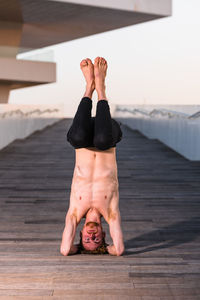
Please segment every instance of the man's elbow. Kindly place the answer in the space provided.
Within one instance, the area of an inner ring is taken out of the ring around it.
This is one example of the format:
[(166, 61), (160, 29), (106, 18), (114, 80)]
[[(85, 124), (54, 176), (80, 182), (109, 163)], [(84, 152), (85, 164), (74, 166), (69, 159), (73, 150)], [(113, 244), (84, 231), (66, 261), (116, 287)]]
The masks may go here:
[(78, 246), (76, 245), (72, 245), (71, 248), (65, 248), (61, 247), (60, 249), (60, 253), (65, 256), (75, 254), (78, 252)]
[(60, 249), (60, 253), (65, 256), (67, 256), (69, 254), (70, 250), (71, 249), (61, 248)]
[(124, 246), (121, 246), (123, 247), (119, 247), (121, 248), (116, 250), (116, 255), (119, 256), (123, 255), (123, 254), (125, 250)]

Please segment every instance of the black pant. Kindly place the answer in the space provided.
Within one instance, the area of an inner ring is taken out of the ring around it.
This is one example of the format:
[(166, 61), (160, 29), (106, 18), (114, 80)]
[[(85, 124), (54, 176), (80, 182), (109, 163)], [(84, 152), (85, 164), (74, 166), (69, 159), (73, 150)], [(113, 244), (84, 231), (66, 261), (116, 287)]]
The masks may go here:
[(94, 147), (101, 150), (105, 150), (112, 147), (116, 147), (116, 143), (117, 143), (122, 139), (121, 123), (119, 123), (111, 117), (110, 112), (110, 108), (107, 100), (102, 100), (98, 101), (96, 111), (96, 117), (91, 117), (92, 104), (92, 100), (87, 97), (83, 97), (79, 105), (71, 126), (67, 133), (67, 140), (75, 149), (79, 148)]

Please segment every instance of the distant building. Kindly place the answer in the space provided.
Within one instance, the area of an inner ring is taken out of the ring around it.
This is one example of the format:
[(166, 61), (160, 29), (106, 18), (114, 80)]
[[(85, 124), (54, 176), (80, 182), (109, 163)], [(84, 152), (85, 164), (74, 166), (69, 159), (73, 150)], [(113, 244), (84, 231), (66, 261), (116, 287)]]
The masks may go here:
[(16, 59), (17, 54), (67, 41), (111, 30), (144, 22), (172, 15), (171, 14), (171, 0), (79, 0), (0, 0), (0, 103), (8, 103), (9, 95), (10, 90), (35, 85), (51, 83), (56, 81), (56, 64), (52, 62), (48, 62), (21, 60)]

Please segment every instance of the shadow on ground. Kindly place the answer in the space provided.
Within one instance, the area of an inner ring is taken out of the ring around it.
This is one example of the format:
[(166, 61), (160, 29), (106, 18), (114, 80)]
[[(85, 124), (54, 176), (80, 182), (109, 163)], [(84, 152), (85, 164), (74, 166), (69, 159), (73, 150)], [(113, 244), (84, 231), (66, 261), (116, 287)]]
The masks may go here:
[[(189, 243), (197, 239), (200, 235), (200, 217), (194, 217), (190, 219), (180, 222), (175, 223), (168, 226), (162, 227), (157, 230), (154, 230), (136, 237), (125, 241), (125, 246), (126, 250), (125, 255), (129, 255), (142, 253), (159, 250), (160, 249), (168, 248), (187, 243)], [(133, 248), (145, 247), (145, 249), (140, 250), (132, 251)]]

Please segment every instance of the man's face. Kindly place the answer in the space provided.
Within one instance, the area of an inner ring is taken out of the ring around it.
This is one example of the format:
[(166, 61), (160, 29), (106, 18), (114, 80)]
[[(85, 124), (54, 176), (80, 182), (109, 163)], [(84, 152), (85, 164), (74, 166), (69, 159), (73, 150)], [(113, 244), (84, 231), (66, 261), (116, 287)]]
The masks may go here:
[(84, 226), (81, 232), (82, 232), (82, 244), (86, 251), (87, 250), (94, 250), (100, 246), (101, 246), (103, 239), (105, 236), (105, 232), (102, 231), (102, 225), (95, 222), (87, 222)]

